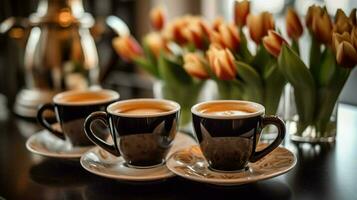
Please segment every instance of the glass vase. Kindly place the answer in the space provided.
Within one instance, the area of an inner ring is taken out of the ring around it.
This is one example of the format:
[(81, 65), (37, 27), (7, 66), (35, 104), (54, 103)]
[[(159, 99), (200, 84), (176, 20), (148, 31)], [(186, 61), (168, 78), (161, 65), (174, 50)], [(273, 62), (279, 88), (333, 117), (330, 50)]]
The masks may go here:
[[(330, 143), (335, 141), (337, 130), (337, 101), (333, 106), (333, 110), (329, 116), (323, 117), (327, 120), (321, 120), (316, 117), (310, 122), (303, 122), (299, 120), (299, 116), (297, 113), (295, 101), (294, 97), (293, 88), (289, 87), (286, 91), (287, 95), (285, 95), (286, 109), (285, 116), (287, 127), (288, 132), (291, 140), (296, 142), (311, 143)], [(317, 106), (316, 110), (321, 110), (320, 105), (315, 105)]]
[(168, 84), (160, 80), (156, 80), (153, 86), (153, 92), (155, 98), (159, 98), (171, 100), (175, 101), (180, 104), (181, 108), (180, 116), (179, 129), (182, 131), (189, 133), (193, 133), (191, 121), (192, 116), (191, 113), (191, 107), (197, 103), (200, 102), (212, 99), (212, 95), (210, 91), (212, 91), (212, 82), (208, 81), (197, 83), (188, 86), (186, 85), (175, 85), (175, 86)]

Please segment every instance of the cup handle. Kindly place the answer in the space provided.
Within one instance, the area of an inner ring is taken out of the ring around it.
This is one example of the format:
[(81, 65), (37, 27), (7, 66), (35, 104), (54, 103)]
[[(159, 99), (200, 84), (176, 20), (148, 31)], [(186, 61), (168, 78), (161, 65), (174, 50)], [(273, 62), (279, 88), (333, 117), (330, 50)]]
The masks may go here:
[(120, 154), (117, 150), (115, 146), (107, 143), (93, 133), (93, 131), (91, 127), (93, 121), (98, 120), (102, 121), (104, 123), (108, 126), (109, 126), (109, 122), (107, 113), (102, 111), (98, 111), (91, 113), (86, 119), (84, 125), (84, 129), (87, 136), (91, 141), (110, 153), (116, 156), (120, 156)]
[(268, 146), (264, 149), (257, 152), (254, 152), (250, 160), (251, 162), (255, 162), (259, 160), (271, 152), (280, 145), (284, 138), (286, 133), (286, 130), (284, 122), (279, 118), (275, 116), (265, 116), (267, 117), (263, 117), (261, 126), (262, 128), (261, 130), (266, 126), (270, 124), (275, 125), (278, 129), (278, 135), (274, 141)]
[(38, 121), (42, 126), (48, 130), (54, 135), (59, 138), (63, 140), (65, 140), (65, 137), (63, 133), (59, 131), (54, 129), (49, 122), (45, 119), (43, 115), (44, 111), (49, 110), (55, 112), (54, 109), (54, 105), (52, 103), (48, 103), (43, 105), (39, 108), (37, 115), (37, 119)]

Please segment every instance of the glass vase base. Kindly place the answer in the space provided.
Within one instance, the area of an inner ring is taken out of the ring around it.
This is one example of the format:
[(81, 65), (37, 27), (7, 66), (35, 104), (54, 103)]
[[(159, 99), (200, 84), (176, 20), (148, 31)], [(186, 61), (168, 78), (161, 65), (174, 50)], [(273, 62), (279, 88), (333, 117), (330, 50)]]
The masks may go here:
[(294, 135), (290, 135), (290, 140), (295, 141), (293, 142), (306, 143), (334, 143), (336, 139), (336, 137), (335, 136), (323, 137), (310, 137)]

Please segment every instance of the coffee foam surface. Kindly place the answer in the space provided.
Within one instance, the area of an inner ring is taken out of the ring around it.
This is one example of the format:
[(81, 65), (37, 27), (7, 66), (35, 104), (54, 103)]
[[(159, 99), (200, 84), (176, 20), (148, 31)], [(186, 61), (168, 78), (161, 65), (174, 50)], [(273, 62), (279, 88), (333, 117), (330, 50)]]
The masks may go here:
[(115, 115), (135, 117), (152, 116), (156, 116), (164, 115), (176, 112), (180, 109), (180, 106), (176, 103), (172, 101), (159, 99), (133, 99), (131, 100), (127, 100), (116, 102), (117, 103), (111, 105), (107, 108), (108, 112), (109, 112)]
[(223, 117), (221, 118), (230, 117), (241, 117), (256, 116), (264, 113), (264, 107), (259, 104), (251, 102), (234, 100), (216, 100), (218, 101), (214, 101), (201, 103), (197, 105), (192, 108), (192, 112), (198, 115), (202, 115), (205, 117)]
[(54, 102), (59, 104), (72, 105), (80, 105), (106, 103), (104, 102), (112, 101), (119, 98), (119, 96), (116, 92), (108, 90), (101, 90), (97, 91), (72, 91), (61, 93), (55, 96), (54, 98)]

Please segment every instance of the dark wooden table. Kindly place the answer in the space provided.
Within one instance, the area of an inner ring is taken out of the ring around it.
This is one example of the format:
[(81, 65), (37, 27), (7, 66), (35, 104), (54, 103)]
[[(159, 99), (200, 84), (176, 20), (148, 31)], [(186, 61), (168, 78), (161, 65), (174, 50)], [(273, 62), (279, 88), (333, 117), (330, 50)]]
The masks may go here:
[(142, 184), (126, 183), (95, 176), (81, 168), (79, 162), (48, 159), (34, 155), (26, 150), (25, 145), (26, 139), (40, 129), (36, 125), (11, 115), (0, 120), (0, 198), (11, 199), (105, 199), (227, 199), (275, 199), (296, 199), (300, 200), (311, 199), (321, 199), (352, 200), (357, 199), (357, 107), (340, 104), (338, 116), (338, 136), (335, 144), (320, 145), (298, 144), (292, 144), (287, 140), (283, 143), (297, 155), (298, 161), (296, 167), (285, 175), (261, 182), (235, 187), (219, 187), (190, 181), (175, 177), (164, 181)]

